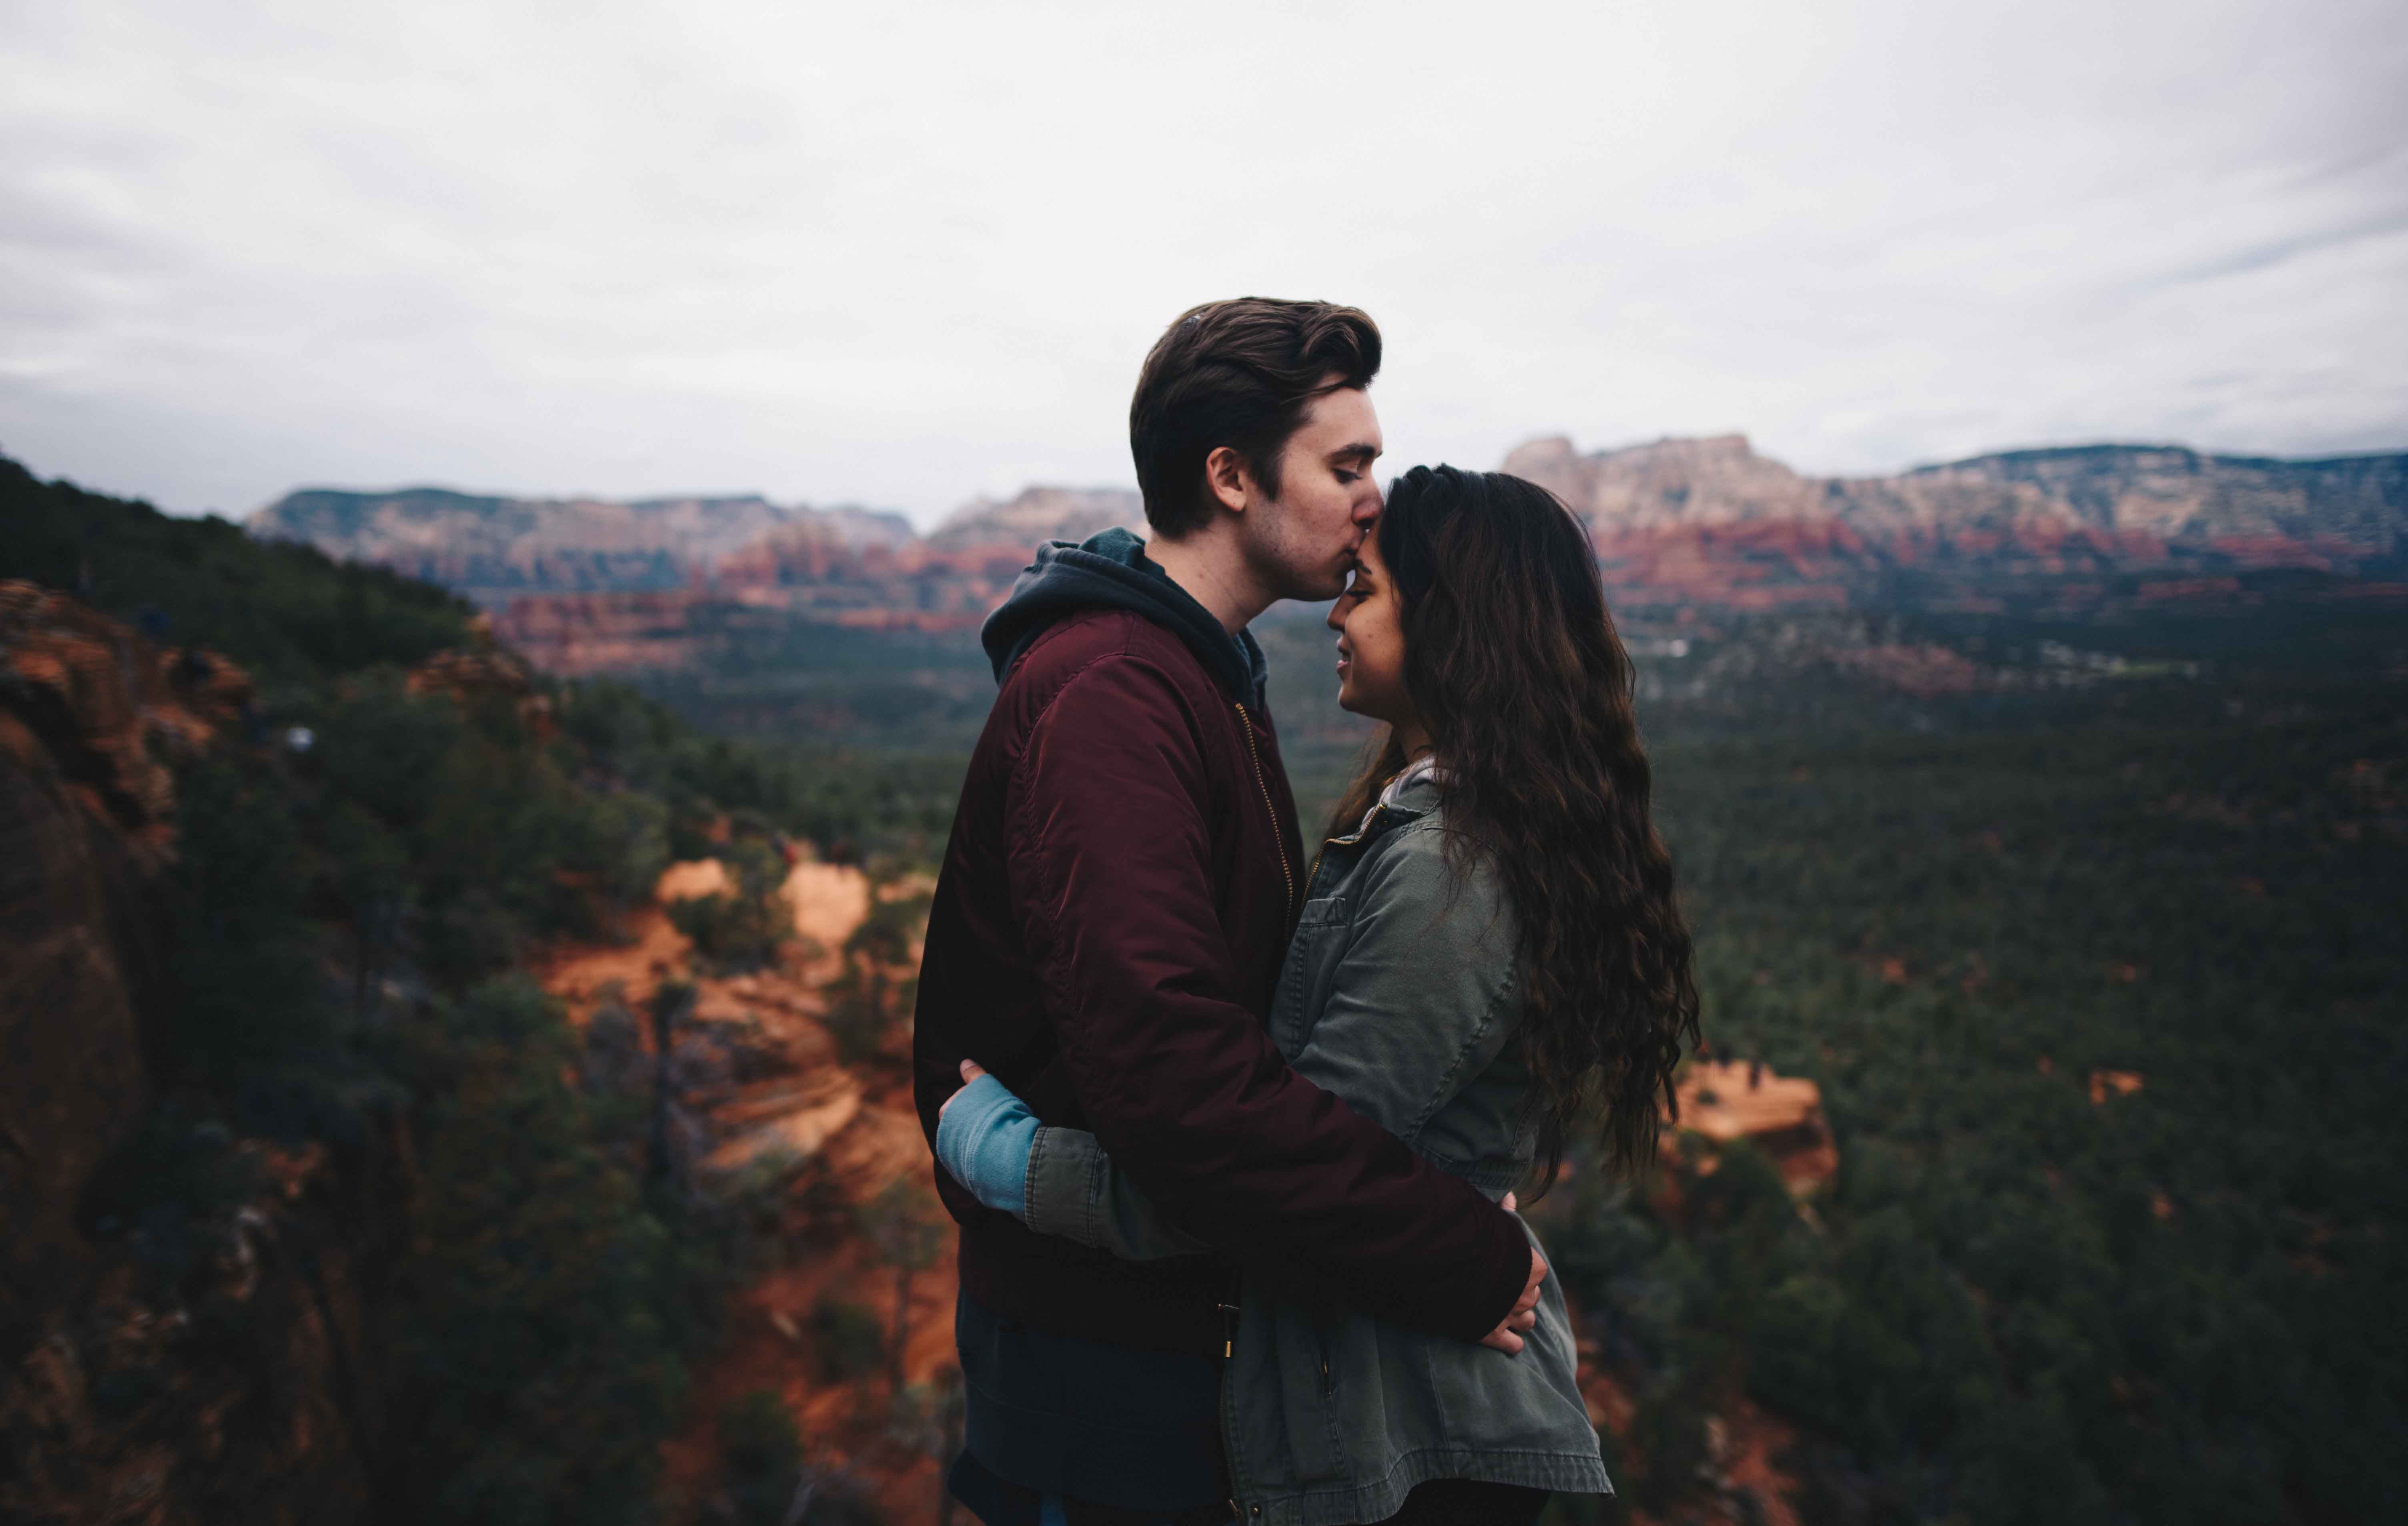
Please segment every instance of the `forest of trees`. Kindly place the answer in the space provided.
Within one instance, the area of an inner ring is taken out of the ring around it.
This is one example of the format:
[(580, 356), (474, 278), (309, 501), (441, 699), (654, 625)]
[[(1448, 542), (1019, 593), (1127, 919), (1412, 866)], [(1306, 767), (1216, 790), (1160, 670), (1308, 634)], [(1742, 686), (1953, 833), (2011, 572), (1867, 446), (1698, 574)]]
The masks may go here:
[[(1703, 1418), (1741, 1389), (1803, 1430), (1792, 1464), (1808, 1520), (2355, 1522), (2399, 1514), (2408, 1340), (2386, 1310), (2402, 1276), (2408, 993), (2408, 733), (2398, 679), (2345, 669), (2329, 678), (2168, 696), (2157, 717), (2034, 715), (2031, 726), (1928, 735), (1806, 735), (1658, 749), (1664, 815), (1698, 929), (1711, 1044), (1819, 1082), (1843, 1164), (1833, 1190), (1801, 1212), (1760, 1162), (1690, 1182), (1670, 1222), (1622, 1186), (1578, 1176), (1545, 1219), (1561, 1264), (1617, 1366), (1642, 1392), (1637, 1500), (1675, 1507)], [(2139, 1083), (2129, 1091), (2089, 1079), (2110, 1071)]]

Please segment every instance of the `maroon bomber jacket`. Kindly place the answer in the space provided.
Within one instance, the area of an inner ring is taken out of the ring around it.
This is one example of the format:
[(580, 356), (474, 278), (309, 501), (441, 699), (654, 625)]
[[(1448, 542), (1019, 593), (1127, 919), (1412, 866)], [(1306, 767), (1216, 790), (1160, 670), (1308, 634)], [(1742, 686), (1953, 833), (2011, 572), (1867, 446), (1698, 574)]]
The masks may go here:
[(938, 1188), (959, 1226), (962, 1288), (993, 1312), (1040, 1332), (1147, 1349), (1219, 1355), (1232, 1264), (1324, 1291), (1380, 1319), (1474, 1341), (1506, 1316), (1527, 1278), (1528, 1241), (1511, 1216), (1288, 1067), (1266, 1024), (1305, 879), (1293, 803), (1268, 718), (1170, 630), (1125, 608), (1073, 610), (1034, 636), (1007, 676), (970, 764), (930, 917), (916, 1010), (915, 1103), (932, 1144), (939, 1105), (959, 1087), (958, 1061), (972, 1057), (1026, 1100), (1042, 1122), (1087, 1129), (1171, 1219), (1224, 1254), (1135, 1264), (1026, 1228), (1012, 1215), (985, 1208), (939, 1166)]

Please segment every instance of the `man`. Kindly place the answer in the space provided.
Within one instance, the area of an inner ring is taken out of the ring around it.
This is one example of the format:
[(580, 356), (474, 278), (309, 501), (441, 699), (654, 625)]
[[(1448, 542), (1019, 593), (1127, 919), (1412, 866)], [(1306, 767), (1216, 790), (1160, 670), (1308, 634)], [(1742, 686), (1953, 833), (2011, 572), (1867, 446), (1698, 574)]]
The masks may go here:
[(1002, 688), (973, 757), (932, 909), (916, 1016), (915, 1099), (930, 1137), (966, 1057), (988, 1068), (1044, 1121), (1088, 1129), (1156, 1205), (1223, 1255), (1133, 1264), (1029, 1230), (939, 1171), (939, 1188), (961, 1229), (958, 1342), (968, 1392), (967, 1445), (952, 1487), (991, 1526), (1114, 1526), (1224, 1519), (1217, 1373), (1241, 1271), (1431, 1333), (1516, 1348), (1544, 1268), (1514, 1219), (1288, 1069), (1264, 1026), (1308, 872), (1262, 691), (1264, 660), (1245, 626), (1276, 600), (1334, 598), (1380, 503), (1370, 468), (1383, 445), (1367, 390), (1381, 363), (1377, 328), (1354, 308), (1251, 298), (1197, 307), (1168, 329), (1145, 361), (1131, 407), (1131, 441), (1152, 542), (1118, 531), (1043, 549), (982, 634)]

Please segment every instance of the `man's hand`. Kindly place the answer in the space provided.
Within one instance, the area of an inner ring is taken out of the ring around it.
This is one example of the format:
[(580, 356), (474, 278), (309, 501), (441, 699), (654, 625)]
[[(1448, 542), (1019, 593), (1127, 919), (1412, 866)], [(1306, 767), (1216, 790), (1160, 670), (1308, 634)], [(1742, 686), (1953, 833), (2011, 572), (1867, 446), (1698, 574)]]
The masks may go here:
[[(1524, 1290), (1512, 1309), (1496, 1328), (1481, 1340), (1481, 1344), (1512, 1354), (1522, 1351), (1525, 1343), (1520, 1333), (1531, 1330), (1536, 1323), (1536, 1305), (1549, 1265), (1535, 1248), (1531, 1251), (1531, 1269)], [(1509, 1191), (1500, 1205), (1509, 1213), (1516, 1208), (1516, 1196)]]

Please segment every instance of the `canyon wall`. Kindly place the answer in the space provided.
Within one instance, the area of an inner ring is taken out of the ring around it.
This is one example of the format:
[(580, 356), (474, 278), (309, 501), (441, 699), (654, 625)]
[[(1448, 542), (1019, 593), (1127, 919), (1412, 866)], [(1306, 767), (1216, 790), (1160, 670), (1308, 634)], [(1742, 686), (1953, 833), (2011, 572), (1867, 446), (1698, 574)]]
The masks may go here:
[(30, 1522), (337, 1521), (362, 1518), (370, 1499), (369, 1439), (358, 1361), (365, 1346), (352, 1229), (323, 1203), (324, 1148), (226, 1140), (224, 1178), (245, 1183), (201, 1223), (160, 1224), (157, 1237), (92, 1222), (95, 1185), (140, 1138), (159, 1086), (148, 1050), (165, 1001), (157, 947), (169, 934), (156, 891), (177, 848), (174, 762), (246, 722), (251, 685), (235, 665), (203, 649), (167, 650), (66, 596), (22, 582), (0, 582), (0, 1519)]

